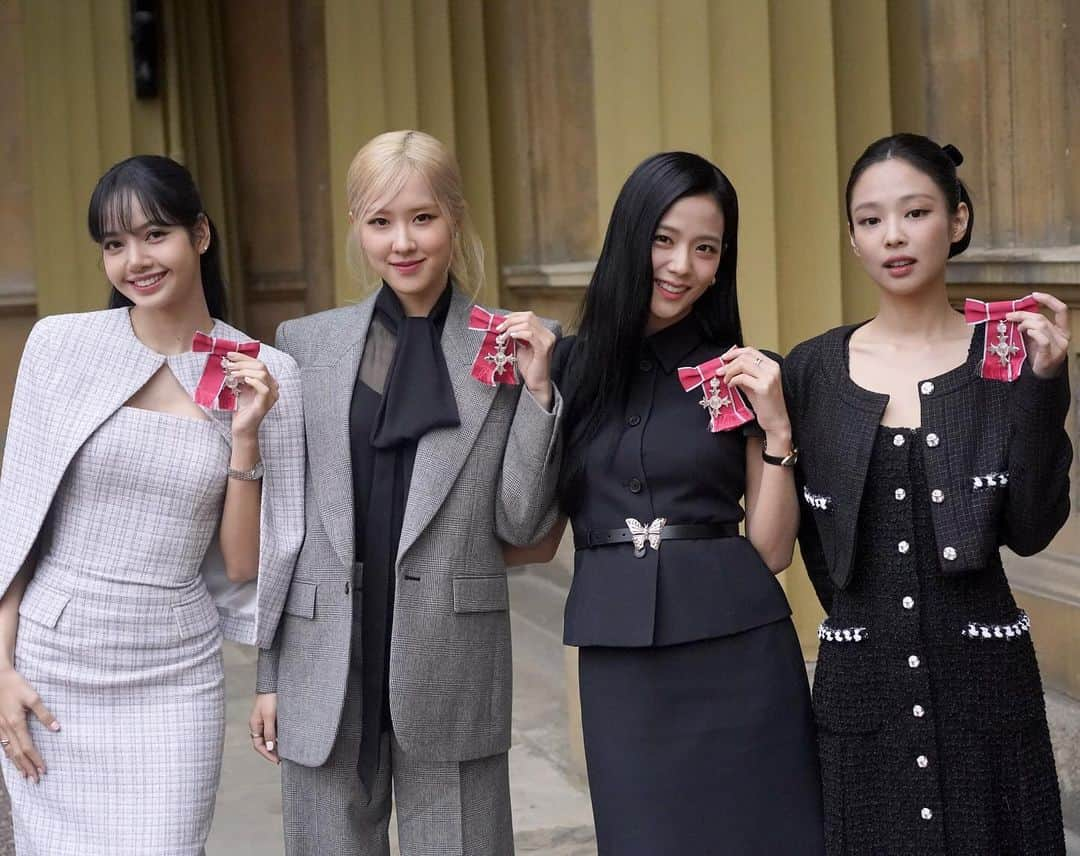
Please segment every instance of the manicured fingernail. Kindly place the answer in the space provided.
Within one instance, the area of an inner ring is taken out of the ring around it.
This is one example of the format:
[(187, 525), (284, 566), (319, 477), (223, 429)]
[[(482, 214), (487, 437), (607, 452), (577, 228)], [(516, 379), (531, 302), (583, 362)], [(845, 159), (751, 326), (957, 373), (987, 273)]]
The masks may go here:
[(49, 726), (49, 729), (55, 732), (60, 730), (61, 727), (59, 722), (55, 721)]
[(42, 767), (37, 768), (37, 769), (39, 776), (41, 776), (45, 775), (45, 771)]
[(273, 751), (274, 749), (274, 741), (268, 741), (266, 745), (268, 751)]

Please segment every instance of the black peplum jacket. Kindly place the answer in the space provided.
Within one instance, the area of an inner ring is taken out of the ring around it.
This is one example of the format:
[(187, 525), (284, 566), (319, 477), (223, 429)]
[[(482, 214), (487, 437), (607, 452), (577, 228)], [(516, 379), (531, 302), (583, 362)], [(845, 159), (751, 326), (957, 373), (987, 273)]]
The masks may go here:
[[(590, 531), (622, 528), (630, 516), (645, 524), (663, 516), (669, 524), (722, 524), (735, 528), (744, 518), (740, 503), (746, 488), (746, 437), (761, 434), (755, 421), (733, 431), (710, 433), (700, 390), (684, 391), (677, 377), (678, 367), (697, 365), (724, 353), (730, 344), (711, 341), (693, 314), (644, 340), (624, 408), (609, 414), (588, 447), (581, 499), (570, 518), (578, 542)], [(734, 634), (787, 618), (791, 612), (782, 588), (748, 539), (740, 536), (700, 540), (670, 540), (636, 558), (631, 543), (576, 549), (573, 580), (565, 611), (564, 644), (575, 646), (648, 647), (680, 644)], [(557, 343), (552, 375), (567, 401), (576, 393), (566, 371), (577, 337), (570, 336)]]

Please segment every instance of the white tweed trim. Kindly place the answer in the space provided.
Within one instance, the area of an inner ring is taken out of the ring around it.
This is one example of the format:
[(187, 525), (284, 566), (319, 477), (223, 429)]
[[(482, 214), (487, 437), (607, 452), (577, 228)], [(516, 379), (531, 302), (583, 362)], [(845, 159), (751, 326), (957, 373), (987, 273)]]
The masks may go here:
[(973, 490), (979, 490), (989, 488), (1003, 487), (1007, 485), (1009, 480), (1009, 471), (993, 472), (982, 475), (977, 475), (972, 477), (973, 485)]
[(819, 640), (831, 642), (860, 642), (867, 638), (868, 635), (866, 627), (831, 628), (824, 622), (819, 625), (817, 633)]
[(997, 624), (985, 624), (973, 622), (969, 622), (961, 632), (963, 636), (971, 638), (990, 639), (994, 638), (1003, 639), (1009, 639), (1019, 637), (1030, 631), (1031, 621), (1024, 610), (1019, 610), (1017, 621), (1007, 625)]

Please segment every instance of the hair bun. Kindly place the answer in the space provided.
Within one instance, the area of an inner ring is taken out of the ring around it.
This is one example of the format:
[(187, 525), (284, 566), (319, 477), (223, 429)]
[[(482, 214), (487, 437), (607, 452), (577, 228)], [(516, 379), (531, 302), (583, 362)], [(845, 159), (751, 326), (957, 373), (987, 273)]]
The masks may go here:
[(955, 166), (959, 167), (964, 161), (964, 156), (953, 144), (947, 144), (942, 146), (942, 150), (949, 158)]

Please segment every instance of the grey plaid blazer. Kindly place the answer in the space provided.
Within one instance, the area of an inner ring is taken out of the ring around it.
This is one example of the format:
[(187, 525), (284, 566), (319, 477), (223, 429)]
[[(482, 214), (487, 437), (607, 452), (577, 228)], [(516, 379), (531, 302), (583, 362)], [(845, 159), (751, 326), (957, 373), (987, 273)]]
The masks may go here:
[[(471, 302), (455, 288), (441, 340), (462, 423), (457, 427), (432, 430), (419, 441), (396, 561), (396, 590), (390, 660), (390, 705), (396, 739), (405, 749), (438, 760), (465, 760), (508, 751), (510, 743), (511, 660), (507, 581), (499, 541), (523, 545), (543, 537), (556, 518), (555, 491), (560, 459), (562, 401), (556, 389), (551, 413), (544, 411), (520, 385), (485, 386), (469, 374), (483, 335), (467, 329)], [(296, 358), (301, 368), (309, 454), (307, 476), (307, 532), (275, 645), (259, 655), (258, 692), (278, 692), (278, 747), (283, 758), (311, 767), (324, 764), (335, 742), (346, 689), (354, 595), (354, 525), (349, 436), (349, 405), (376, 298), (289, 322), (279, 328), (278, 345)]]
[[(67, 467), (86, 439), (166, 363), (185, 389), (194, 393), (208, 356), (190, 352), (166, 357), (147, 348), (133, 335), (127, 308), (86, 313), (50, 316), (37, 321), (27, 341), (18, 372), (0, 476), (0, 593), (6, 590), (33, 548)], [(262, 497), (259, 575), (255, 581), (238, 585), (227, 580), (216, 539), (209, 549), (201, 571), (217, 606), (226, 638), (266, 647), (272, 641), (303, 537), (303, 502), (304, 444), (302, 406), (297, 365), (289, 356), (265, 344), (258, 355), (279, 382), (280, 397), (259, 428), (259, 444), (265, 468)], [(207, 411), (226, 441), (231, 443), (231, 412)], [(212, 336), (247, 340), (240, 330), (216, 320)]]

